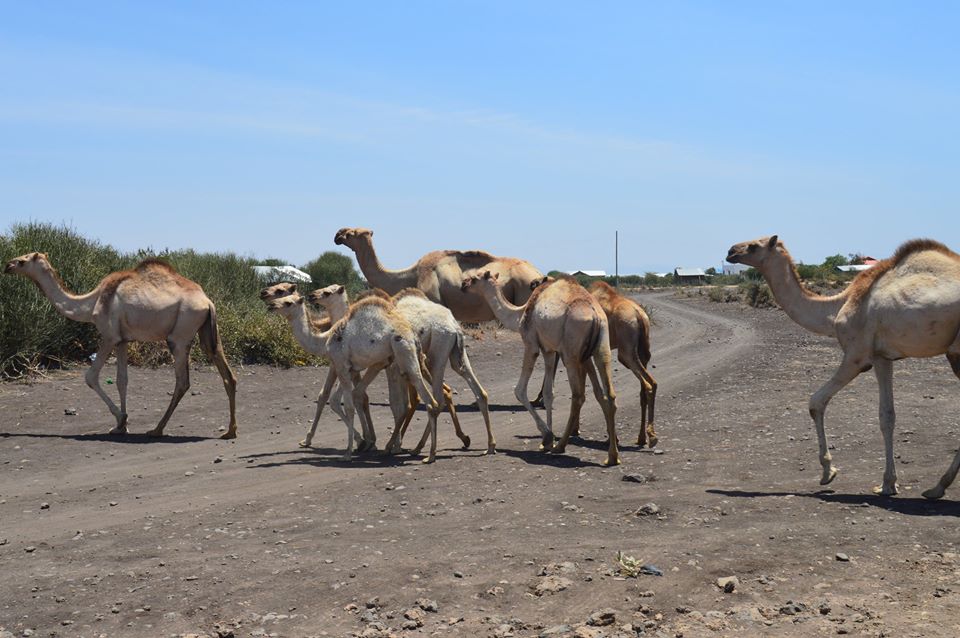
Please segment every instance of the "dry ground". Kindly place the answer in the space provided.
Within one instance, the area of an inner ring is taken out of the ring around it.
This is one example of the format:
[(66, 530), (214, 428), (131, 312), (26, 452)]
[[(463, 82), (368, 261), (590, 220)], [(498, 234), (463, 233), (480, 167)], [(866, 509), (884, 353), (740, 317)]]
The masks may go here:
[[(623, 466), (606, 469), (601, 412), (590, 397), (583, 415), (583, 439), (560, 457), (541, 455), (533, 422), (512, 397), (521, 355), (517, 334), (489, 331), (469, 345), (474, 367), (490, 394), (500, 454), (483, 457), (483, 425), (464, 383), (456, 379), (462, 419), (474, 449), (461, 451), (446, 417), (441, 417), (441, 452), (437, 463), (427, 467), (408, 455), (387, 459), (371, 455), (348, 464), (340, 461), (346, 430), (327, 412), (313, 450), (298, 448), (323, 376), (318, 369), (238, 368), (240, 437), (231, 443), (215, 439), (227, 405), (217, 375), (208, 368), (193, 372), (193, 385), (162, 440), (104, 435), (111, 426), (108, 411), (85, 385), (79, 369), (33, 384), (4, 384), (0, 393), (0, 636), (173, 636), (189, 633), (252, 636), (434, 635), (438, 636), (645, 635), (670, 636), (818, 635), (960, 636), (959, 486), (935, 504), (918, 497), (944, 470), (960, 439), (960, 386), (943, 359), (897, 363), (899, 497), (887, 500), (869, 494), (883, 473), (875, 381), (869, 372), (833, 400), (826, 421), (840, 475), (828, 491), (820, 488), (814, 431), (806, 409), (807, 399), (840, 360), (832, 341), (806, 334), (778, 310), (755, 310), (657, 294), (642, 299), (654, 310), (654, 373), (660, 382), (657, 453), (635, 448), (639, 405), (637, 382), (619, 365), (616, 373)], [(171, 370), (132, 370), (130, 429), (145, 432), (159, 419), (174, 381)], [(620, 577), (614, 559), (620, 550), (662, 570), (663, 576)], [(382, 444), (388, 436), (384, 389), (378, 382), (372, 401)], [(739, 583), (731, 594), (717, 589), (716, 578), (737, 575)], [(558, 422), (565, 420), (569, 393), (561, 381)], [(638, 517), (636, 509), (655, 503), (660, 513)], [(600, 618), (585, 626), (590, 615), (608, 608), (615, 616)], [(621, 480), (628, 473), (650, 478), (645, 484)]]

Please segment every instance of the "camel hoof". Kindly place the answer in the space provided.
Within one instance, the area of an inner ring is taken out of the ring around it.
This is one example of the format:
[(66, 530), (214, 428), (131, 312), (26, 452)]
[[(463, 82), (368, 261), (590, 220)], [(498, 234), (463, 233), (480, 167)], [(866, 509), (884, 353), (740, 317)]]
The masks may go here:
[(156, 437), (158, 438), (163, 436), (163, 432), (162, 429), (156, 428), (154, 429), (149, 431), (145, 433), (145, 436), (152, 437)]
[(899, 492), (898, 487), (895, 483), (890, 489), (883, 485), (872, 487), (872, 492), (877, 495), (884, 496), (896, 496)]
[(616, 466), (621, 464), (619, 457), (618, 457), (611, 459), (609, 458), (603, 461), (603, 465), (608, 467), (612, 466)]
[(922, 496), (930, 500), (936, 500), (942, 498), (946, 490), (938, 486), (935, 487), (922, 492)]
[(495, 446), (489, 446), (486, 451), (484, 455), (495, 455), (497, 452)]
[(469, 436), (465, 435), (464, 436), (462, 440), (463, 448), (464, 450), (469, 449), (471, 444), (471, 440)]
[(307, 448), (311, 447), (311, 443), (310, 441), (305, 439), (305, 440), (300, 441), (297, 445), (302, 448)]
[(828, 470), (824, 470), (824, 473), (820, 481), (820, 485), (826, 485), (832, 482), (838, 473), (838, 469), (831, 466)]
[(115, 435), (124, 435), (128, 433), (126, 426), (117, 426), (109, 431), (108, 434)]
[(430, 464), (434, 462), (435, 462), (435, 457), (429, 457), (422, 459), (421, 463), (424, 464)]
[(557, 454), (564, 454), (565, 452), (565, 446), (554, 446), (550, 451), (550, 453)]
[(653, 449), (657, 445), (658, 441), (658, 437), (654, 434), (648, 434), (647, 439), (647, 448)]
[(233, 431), (228, 431), (219, 437), (222, 440), (230, 440), (235, 439), (237, 438), (237, 434), (235, 430)]

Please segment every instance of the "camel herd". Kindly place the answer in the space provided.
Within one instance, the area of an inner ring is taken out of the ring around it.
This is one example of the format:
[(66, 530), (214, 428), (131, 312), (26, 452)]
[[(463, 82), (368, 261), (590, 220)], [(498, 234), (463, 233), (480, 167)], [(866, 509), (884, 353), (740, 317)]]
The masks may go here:
[[(405, 270), (386, 270), (375, 254), (370, 229), (346, 228), (337, 231), (334, 242), (352, 249), (372, 291), (351, 303), (343, 286), (332, 285), (302, 297), (294, 284), (277, 284), (261, 291), (268, 310), (285, 318), (304, 350), (329, 357), (330, 365), (311, 426), (300, 446), (309, 447), (327, 402), (348, 428), (346, 456), (375, 447), (376, 437), (365, 389), (381, 371), (386, 371), (394, 429), (384, 451), (396, 454), (419, 402), (425, 403), (429, 420), (413, 453), (418, 455), (430, 437), (430, 449), (424, 463), (436, 460), (437, 417), (446, 408), (463, 443), (469, 447), (470, 439), (462, 432), (444, 376), (448, 363), (472, 390), (487, 429), (487, 453), (497, 451), (486, 394), (470, 363), (460, 322), (495, 320), (520, 333), (525, 350), (515, 397), (528, 410), (542, 436), (541, 451), (563, 453), (571, 436), (578, 433), (587, 376), (604, 415), (608, 441), (607, 466), (620, 463), (615, 423), (616, 399), (611, 370), (612, 350), (641, 383), (641, 423), (638, 445), (657, 444), (654, 419), (657, 384), (646, 367), (651, 357), (649, 319), (641, 306), (600, 281), (587, 290), (572, 279), (545, 277), (526, 260), (494, 256), (482, 251), (433, 251)], [(880, 423), (885, 445), (886, 467), (878, 493), (892, 496), (898, 492), (893, 450), (894, 415), (891, 362), (904, 358), (945, 355), (960, 378), (960, 256), (930, 239), (904, 243), (892, 257), (861, 273), (844, 291), (832, 296), (817, 296), (802, 285), (789, 253), (776, 235), (732, 246), (727, 261), (753, 266), (764, 276), (780, 306), (795, 321), (812, 332), (836, 337), (845, 355), (838, 371), (809, 401), (817, 433), (823, 485), (836, 477), (825, 434), (824, 415), (829, 400), (859, 374), (873, 367), (880, 385)], [(217, 330), (215, 307), (197, 284), (182, 277), (163, 261), (146, 260), (131, 270), (111, 273), (91, 292), (79, 295), (66, 290), (45, 254), (29, 253), (8, 262), (4, 272), (23, 275), (35, 282), (60, 313), (73, 320), (94, 323), (100, 334), (100, 346), (85, 380), (109, 407), (118, 424), (111, 432), (126, 433), (127, 341), (166, 341), (175, 361), (176, 385), (168, 407), (152, 434), (159, 437), (189, 385), (189, 348), (195, 336), (223, 379), (230, 406), (230, 423), (222, 438), (236, 438), (235, 395), (237, 381), (226, 360)], [(572, 393), (569, 417), (561, 437), (555, 440), (552, 423), (554, 375), (562, 360)], [(541, 417), (528, 397), (528, 383), (540, 353), (545, 367), (542, 395), (546, 418)], [(112, 352), (116, 354), (119, 407), (103, 392), (98, 375)], [(936, 486), (922, 493), (929, 499), (941, 498), (960, 470), (960, 450)], [(311, 304), (325, 309), (327, 316), (320, 319), (308, 309)], [(354, 429), (354, 416), (359, 416), (361, 434)]]

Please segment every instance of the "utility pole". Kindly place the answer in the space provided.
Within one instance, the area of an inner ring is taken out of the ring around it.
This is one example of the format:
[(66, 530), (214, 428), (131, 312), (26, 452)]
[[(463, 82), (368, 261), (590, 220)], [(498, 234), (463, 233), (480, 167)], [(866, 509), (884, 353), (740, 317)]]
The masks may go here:
[(615, 287), (619, 289), (619, 283), (618, 260), (618, 230), (615, 230)]

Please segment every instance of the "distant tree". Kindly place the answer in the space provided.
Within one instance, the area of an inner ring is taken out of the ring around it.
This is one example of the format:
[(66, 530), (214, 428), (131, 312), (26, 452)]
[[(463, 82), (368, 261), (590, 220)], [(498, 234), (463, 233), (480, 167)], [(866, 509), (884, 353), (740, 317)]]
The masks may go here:
[(257, 265), (272, 266), (276, 267), (288, 265), (286, 261), (276, 258), (269, 258), (259, 261)]
[(714, 267), (710, 267), (705, 270), (706, 275), (716, 275), (717, 273), (716, 269)]
[(865, 257), (861, 254), (857, 253), (849, 253), (848, 256), (848, 263), (852, 265), (863, 265)]
[(366, 284), (353, 265), (353, 259), (340, 253), (328, 250), (315, 259), (302, 266), (301, 269), (308, 273), (316, 286), (321, 287), (333, 284), (344, 284), (349, 292), (353, 293), (362, 289)]
[(839, 266), (848, 265), (849, 261), (847, 258), (840, 254), (835, 254), (837, 255), (830, 256), (825, 259), (822, 265), (824, 268), (830, 271), (835, 270)]

